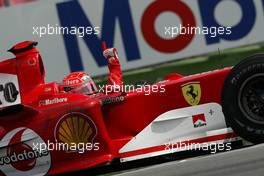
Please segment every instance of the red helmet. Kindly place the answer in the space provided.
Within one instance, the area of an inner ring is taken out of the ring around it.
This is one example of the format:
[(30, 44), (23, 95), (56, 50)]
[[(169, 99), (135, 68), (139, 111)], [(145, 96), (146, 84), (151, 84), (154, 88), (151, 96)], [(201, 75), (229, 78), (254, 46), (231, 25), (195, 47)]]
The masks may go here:
[(64, 78), (62, 82), (62, 85), (64, 89), (64, 91), (69, 92), (77, 93), (88, 94), (88, 95), (93, 94), (97, 92), (97, 88), (94, 82), (90, 76), (84, 72), (73, 72)]

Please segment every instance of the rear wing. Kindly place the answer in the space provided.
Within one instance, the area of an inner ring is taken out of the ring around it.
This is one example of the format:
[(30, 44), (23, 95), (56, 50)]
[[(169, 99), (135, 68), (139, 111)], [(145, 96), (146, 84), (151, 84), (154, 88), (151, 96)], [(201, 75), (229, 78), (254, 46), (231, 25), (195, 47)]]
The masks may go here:
[(27, 104), (28, 98), (32, 97), (32, 93), (39, 85), (44, 84), (45, 72), (44, 66), (42, 60), (42, 59), (37, 48), (36, 49), (37, 42), (31, 41), (25, 41), (14, 46), (8, 51), (12, 53), (16, 56), (15, 58), (6, 60), (7, 61), (0, 62), (0, 109), (11, 106), (21, 104)]

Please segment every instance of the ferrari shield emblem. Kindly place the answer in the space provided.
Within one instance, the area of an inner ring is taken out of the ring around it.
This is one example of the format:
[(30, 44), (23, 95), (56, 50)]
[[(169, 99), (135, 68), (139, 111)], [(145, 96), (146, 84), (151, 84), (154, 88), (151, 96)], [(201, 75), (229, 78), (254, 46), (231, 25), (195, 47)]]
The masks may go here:
[(190, 82), (188, 83), (187, 83), (183, 85), (182, 86), (182, 91), (184, 98), (188, 104), (192, 105), (193, 106), (199, 104), (201, 97), (201, 91), (200, 82)]

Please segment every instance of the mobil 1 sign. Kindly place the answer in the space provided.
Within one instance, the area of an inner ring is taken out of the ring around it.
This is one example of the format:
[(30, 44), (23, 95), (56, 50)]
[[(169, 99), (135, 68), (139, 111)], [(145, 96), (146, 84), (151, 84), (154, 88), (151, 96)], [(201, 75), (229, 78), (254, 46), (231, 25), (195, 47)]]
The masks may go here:
[[(116, 46), (122, 49), (123, 67), (127, 69), (140, 66), (144, 66), (167, 61), (179, 58), (202, 54), (214, 51), (218, 48), (222, 49), (259, 42), (264, 39), (261, 33), (264, 22), (263, 17), (263, 6), (260, 1), (244, 0), (231, 0), (227, 1), (219, 0), (195, 0), (177, 1), (173, 0), (141, 1), (135, 1), (121, 0), (119, 1), (104, 1), (102, 7), (101, 21), (96, 23), (101, 25), (101, 35), (89, 36), (85, 36), (80, 39), (84, 49), (88, 49), (89, 52), (99, 68), (105, 66), (106, 62), (102, 59), (101, 48), (101, 39), (106, 40), (110, 46)], [(61, 26), (93, 26), (92, 12), (86, 11), (85, 8), (89, 6), (89, 1), (71, 1), (57, 4), (57, 7)], [(72, 71), (86, 68), (80, 53), (82, 51), (77, 36), (64, 35), (64, 41)], [(178, 36), (166, 35), (166, 30), (171, 29), (170, 34), (172, 34), (174, 28), (178, 28)], [(189, 30), (184, 33), (180, 34), (181, 30)], [(70, 9), (71, 13), (67, 13)]]
[[(2, 51), (20, 39), (33, 39), (39, 41), (41, 50), (47, 71), (48, 80), (56, 79), (60, 79), (66, 74), (71, 71), (85, 70), (93, 76), (107, 74), (107, 64), (102, 55), (101, 44), (102, 40), (106, 41), (109, 47), (114, 46), (118, 48), (120, 60), (123, 70), (152, 65), (173, 60), (212, 52), (218, 49), (223, 49), (252, 44), (264, 41), (263, 30), (264, 22), (263, 7), (264, 1), (256, 0), (148, 0), (141, 1), (125, 0), (73, 0), (67, 1), (57, 0), (52, 2), (40, 1), (6, 9), (0, 9), (0, 18), (3, 23), (0, 33), (4, 45), (0, 46)], [(69, 28), (88, 29), (89, 35), (82, 35), (74, 33), (69, 34), (61, 33), (41, 36), (33, 32), (33, 27), (46, 27), (49, 25), (57, 29), (64, 28)], [(9, 21), (4, 17), (7, 13), (9, 17)], [(23, 16), (19, 14), (23, 11)], [(59, 63), (60, 69), (57, 68)], [(38, 9), (37, 11), (31, 9)]]

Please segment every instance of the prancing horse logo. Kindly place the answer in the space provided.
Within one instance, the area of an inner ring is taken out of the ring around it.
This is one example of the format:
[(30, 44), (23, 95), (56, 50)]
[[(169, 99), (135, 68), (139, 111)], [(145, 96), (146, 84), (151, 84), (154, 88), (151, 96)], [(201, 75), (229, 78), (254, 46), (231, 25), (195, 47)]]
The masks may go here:
[(201, 91), (200, 82), (190, 82), (188, 83), (187, 83), (183, 85), (182, 86), (182, 91), (184, 98), (188, 104), (192, 105), (193, 106), (199, 104), (201, 97)]

